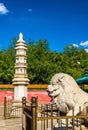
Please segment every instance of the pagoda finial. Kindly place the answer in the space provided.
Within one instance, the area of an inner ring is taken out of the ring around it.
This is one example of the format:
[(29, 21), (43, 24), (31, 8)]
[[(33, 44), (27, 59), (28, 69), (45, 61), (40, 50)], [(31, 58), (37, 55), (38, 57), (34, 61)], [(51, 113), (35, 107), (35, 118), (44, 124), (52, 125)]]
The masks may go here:
[(19, 38), (19, 40), (23, 40), (23, 35), (20, 31)]
[(23, 35), (20, 31), (19, 36), (19, 38), (17, 42), (24, 42), (25, 44), (25, 41), (23, 39)]

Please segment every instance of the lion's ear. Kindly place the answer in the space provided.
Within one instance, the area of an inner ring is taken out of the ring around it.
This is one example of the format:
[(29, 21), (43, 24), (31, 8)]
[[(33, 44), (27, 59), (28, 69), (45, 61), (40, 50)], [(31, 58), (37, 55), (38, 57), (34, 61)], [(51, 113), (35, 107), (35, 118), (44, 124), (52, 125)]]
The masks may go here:
[(61, 85), (64, 90), (65, 87), (63, 83), (64, 76), (59, 79), (58, 80), (58, 81)]

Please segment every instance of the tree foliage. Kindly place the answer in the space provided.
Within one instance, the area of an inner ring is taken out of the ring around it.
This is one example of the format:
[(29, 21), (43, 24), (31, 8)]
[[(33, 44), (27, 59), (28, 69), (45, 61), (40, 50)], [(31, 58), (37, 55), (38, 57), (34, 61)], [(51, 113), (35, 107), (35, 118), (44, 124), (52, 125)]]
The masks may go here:
[[(88, 73), (88, 54), (84, 49), (75, 47), (72, 45), (68, 45), (65, 47), (63, 52), (61, 53), (55, 51), (51, 51), (48, 44), (47, 40), (40, 40), (35, 43), (33, 42), (35, 41), (29, 41), (27, 44), (27, 49), (28, 47), (27, 54), (27, 59), (28, 71), (27, 69), (28, 75), (29, 80), (30, 78), (30, 83), (33, 84), (49, 84), (50, 80), (53, 75), (57, 73), (62, 72), (69, 74), (75, 79), (81, 76), (85, 73)], [(11, 84), (14, 74), (15, 55), (15, 49), (14, 49), (16, 42), (16, 38), (13, 38), (10, 45), (7, 50), (1, 50), (0, 53), (0, 84)]]

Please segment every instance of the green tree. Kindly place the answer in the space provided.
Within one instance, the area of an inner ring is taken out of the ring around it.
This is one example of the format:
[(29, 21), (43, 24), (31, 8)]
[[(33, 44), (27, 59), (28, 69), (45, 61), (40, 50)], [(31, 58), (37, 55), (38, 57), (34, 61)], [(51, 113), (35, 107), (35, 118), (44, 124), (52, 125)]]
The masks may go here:
[[(27, 54), (28, 72), (28, 78), (30, 79), (30, 83), (33, 84), (49, 84), (50, 80), (54, 74), (61, 72), (63, 72), (69, 74), (75, 79), (81, 76), (85, 73), (88, 73), (88, 54), (84, 49), (75, 47), (72, 45), (71, 44), (66, 46), (64, 49), (65, 50), (61, 53), (55, 51), (51, 51), (49, 48), (49, 46), (47, 40), (40, 40), (35, 43), (33, 42), (35, 41), (29, 41), (29, 43), (27, 45), (28, 51), (27, 49)], [(1, 83), (5, 84), (12, 83), (12, 81), (14, 74), (15, 53), (15, 46), (17, 39), (15, 38), (13, 38), (8, 49), (0, 51), (0, 83), (3, 84)]]
[(29, 42), (28, 47), (27, 55), (28, 63), (28, 76), (30, 80), (30, 83), (44, 83), (45, 80), (47, 83), (47, 77), (48, 79), (47, 75), (47, 71), (49, 63), (48, 62), (47, 56), (49, 52), (48, 44), (46, 40), (39, 40), (35, 45), (33, 41), (31, 41)]
[(10, 46), (7, 48), (9, 49), (3, 50), (0, 52), (0, 83), (3, 84), (11, 84), (12, 82), (12, 81), (14, 74), (14, 67), (15, 55), (15, 51), (14, 47), (16, 40), (17, 39), (13, 39), (11, 42)]

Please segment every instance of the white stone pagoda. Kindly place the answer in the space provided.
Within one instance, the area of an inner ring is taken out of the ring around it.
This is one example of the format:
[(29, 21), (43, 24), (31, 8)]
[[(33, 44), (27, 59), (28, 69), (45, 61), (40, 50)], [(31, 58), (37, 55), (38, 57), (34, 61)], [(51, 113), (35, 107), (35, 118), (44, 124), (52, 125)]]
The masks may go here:
[(14, 86), (14, 100), (21, 100), (23, 96), (27, 97), (27, 85), (29, 84), (29, 80), (27, 74), (27, 67), (26, 58), (27, 60), (26, 52), (27, 48), (24, 39), (23, 41), (23, 36), (21, 32), (19, 35), (19, 38), (16, 44), (15, 50), (16, 50), (15, 66), (15, 72), (14, 77), (12, 81), (12, 83)]

